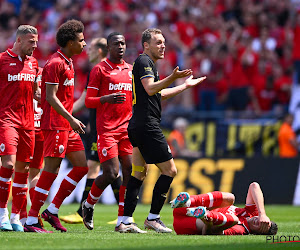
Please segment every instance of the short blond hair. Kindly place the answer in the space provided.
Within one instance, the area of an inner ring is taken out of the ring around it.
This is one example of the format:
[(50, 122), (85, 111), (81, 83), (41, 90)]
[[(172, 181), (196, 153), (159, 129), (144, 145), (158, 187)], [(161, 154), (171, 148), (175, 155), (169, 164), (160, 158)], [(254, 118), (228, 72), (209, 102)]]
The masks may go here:
[(17, 30), (16, 35), (16, 37), (23, 35), (29, 34), (33, 34), (37, 35), (38, 33), (37, 29), (34, 27), (30, 25), (20, 25)]

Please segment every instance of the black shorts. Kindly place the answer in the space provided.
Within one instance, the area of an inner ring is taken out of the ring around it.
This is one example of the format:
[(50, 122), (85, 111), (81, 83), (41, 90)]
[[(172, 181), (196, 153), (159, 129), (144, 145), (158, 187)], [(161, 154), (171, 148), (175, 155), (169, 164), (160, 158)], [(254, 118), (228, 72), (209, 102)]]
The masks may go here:
[(168, 145), (165, 137), (162, 132), (162, 131), (158, 125), (153, 125), (151, 124), (144, 127), (140, 127), (132, 129), (128, 129), (128, 135), (131, 143), (133, 147), (138, 147), (144, 159), (147, 164), (152, 164), (161, 163), (169, 160), (173, 158), (169, 145)]
[(93, 132), (92, 130), (89, 136), (88, 144), (87, 149), (87, 159), (99, 162), (99, 158), (97, 148), (97, 132), (94, 130)]

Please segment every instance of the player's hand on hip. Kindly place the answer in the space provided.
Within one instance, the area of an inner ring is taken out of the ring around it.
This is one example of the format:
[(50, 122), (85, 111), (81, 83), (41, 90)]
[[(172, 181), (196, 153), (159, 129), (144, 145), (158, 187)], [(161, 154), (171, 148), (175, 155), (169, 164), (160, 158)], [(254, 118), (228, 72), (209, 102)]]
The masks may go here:
[(75, 133), (84, 134), (85, 134), (85, 130), (84, 129), (86, 126), (79, 120), (73, 117), (73, 118), (70, 123), (71, 126)]
[(191, 75), (192, 74), (192, 70), (190, 69), (188, 69), (180, 71), (178, 65), (173, 71), (171, 75), (171, 77), (175, 78), (173, 79), (183, 78)]
[(107, 102), (113, 104), (120, 104), (126, 101), (126, 94), (121, 92), (116, 92), (118, 93), (115, 93), (108, 95)]
[(185, 80), (186, 87), (189, 88), (193, 87), (201, 83), (207, 78), (206, 76), (194, 79), (193, 80), (193, 75), (190, 76), (190, 77)]

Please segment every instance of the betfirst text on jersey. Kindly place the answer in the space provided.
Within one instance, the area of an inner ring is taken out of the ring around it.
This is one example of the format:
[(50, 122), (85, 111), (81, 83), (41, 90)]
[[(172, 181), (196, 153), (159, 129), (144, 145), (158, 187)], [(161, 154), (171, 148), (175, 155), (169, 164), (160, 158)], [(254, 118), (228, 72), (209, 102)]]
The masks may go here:
[(30, 81), (34, 82), (35, 80), (36, 75), (34, 74), (27, 74), (23, 73), (19, 73), (16, 75), (12, 75), (8, 74), (8, 81)]

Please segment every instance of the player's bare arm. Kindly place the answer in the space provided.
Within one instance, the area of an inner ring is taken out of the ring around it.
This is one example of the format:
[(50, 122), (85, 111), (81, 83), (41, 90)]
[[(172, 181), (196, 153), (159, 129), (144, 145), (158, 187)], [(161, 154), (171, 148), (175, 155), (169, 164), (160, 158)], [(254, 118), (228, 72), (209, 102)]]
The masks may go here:
[(249, 187), (248, 192), (246, 200), (246, 204), (255, 204), (258, 210), (260, 225), (260, 229), (263, 231), (267, 230), (271, 222), (270, 221), (270, 220), (266, 214), (264, 204), (264, 199), (262, 191), (259, 184), (255, 182), (254, 182), (249, 185)]
[(192, 74), (192, 70), (190, 69), (188, 69), (180, 71), (178, 66), (173, 70), (172, 74), (163, 79), (159, 81), (154, 82), (154, 78), (152, 77), (148, 77), (141, 80), (142, 83), (145, 90), (149, 96), (155, 95), (157, 93), (163, 89), (164, 89), (167, 87), (177, 79), (186, 77), (191, 75)]
[(85, 100), (87, 91), (85, 90), (84, 89), (79, 99), (76, 100), (73, 105), (73, 114), (77, 113), (78, 112), (84, 108), (85, 106)]
[(41, 103), (41, 90), (38, 86), (36, 90), (35, 88), (34, 95), (34, 97), (33, 98), (40, 103)]
[(191, 76), (186, 79), (183, 84), (180, 85), (172, 88), (168, 88), (164, 89), (161, 91), (161, 95), (163, 100), (168, 99), (175, 96), (179, 94), (185, 90), (196, 86), (201, 83), (206, 79), (206, 76), (194, 79), (193, 78), (192, 74)]
[(63, 116), (64, 118), (68, 120), (73, 130), (77, 133), (85, 133), (84, 129), (82, 129), (86, 127), (85, 126), (82, 122), (71, 115), (64, 107), (56, 95), (58, 89), (58, 85), (47, 84), (46, 87), (46, 99), (49, 104), (54, 108), (56, 112)]

